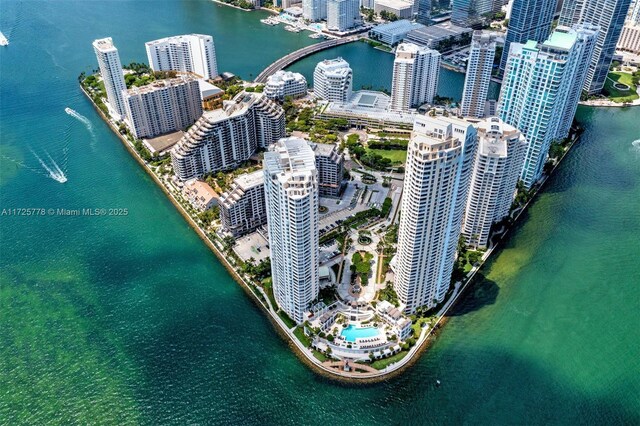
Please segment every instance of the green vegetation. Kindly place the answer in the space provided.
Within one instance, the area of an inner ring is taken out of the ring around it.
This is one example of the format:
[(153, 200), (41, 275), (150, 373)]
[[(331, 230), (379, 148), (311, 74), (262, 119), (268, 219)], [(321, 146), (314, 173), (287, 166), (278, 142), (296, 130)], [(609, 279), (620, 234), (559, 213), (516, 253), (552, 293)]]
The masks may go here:
[(243, 174), (250, 173), (260, 170), (260, 166), (248, 161), (242, 164), (237, 168), (232, 171), (223, 172), (219, 172), (215, 174), (209, 174), (204, 176), (204, 181), (220, 194), (230, 189), (232, 183), (235, 178)]
[(325, 362), (326, 361), (330, 359), (326, 356), (326, 355), (319, 351), (314, 349), (312, 349), (313, 356), (321, 362)]
[(278, 310), (278, 315), (289, 329), (293, 328), (296, 324), (285, 312), (280, 310), (279, 312)]
[(380, 17), (385, 20), (388, 21), (392, 22), (395, 21), (399, 19), (398, 16), (391, 12), (385, 11), (387, 10), (384, 10), (380, 11)]
[(217, 86), (225, 92), (223, 96), (223, 100), (227, 100), (232, 99), (239, 93), (244, 90), (244, 86), (242, 80), (237, 76), (227, 80), (216, 83)]
[(399, 306), (399, 301), (397, 293), (395, 291), (391, 282), (387, 282), (387, 284), (385, 288), (379, 291), (378, 296), (378, 300), (385, 300), (391, 303), (395, 306)]
[(392, 207), (392, 200), (390, 197), (386, 197), (383, 203), (381, 210), (381, 217), (386, 218), (390, 212)]
[(198, 214), (198, 218), (205, 228), (211, 225), (212, 221), (219, 219), (220, 215), (220, 211), (219, 206), (216, 205), (211, 208), (204, 211)]
[(253, 4), (245, 0), (219, 0), (225, 3), (245, 9), (250, 10), (254, 8)]
[(261, 282), (271, 275), (271, 269), (270, 258), (261, 260), (257, 265), (254, 265), (254, 261), (251, 259), (244, 264), (242, 268), (242, 271), (252, 277), (253, 280)]
[[(640, 79), (640, 71), (633, 74), (622, 72), (610, 72), (608, 75), (604, 85), (603, 94), (609, 98), (612, 101), (620, 103), (630, 102), (639, 98), (638, 94), (636, 92), (636, 88), (638, 83), (638, 79)], [(629, 86), (629, 90), (620, 90), (615, 88), (615, 83), (620, 83)]]
[(294, 330), (294, 334), (303, 345), (307, 348), (311, 346), (311, 341), (309, 337), (304, 334), (303, 327), (299, 326)]
[(274, 309), (277, 309), (277, 304), (274, 296), (272, 279), (273, 278), (269, 277), (264, 279), (261, 283), (262, 287), (265, 291), (270, 301), (271, 305)]
[[(380, 157), (384, 160), (389, 160), (393, 165), (398, 164), (403, 164), (406, 160), (407, 154), (407, 150), (389, 150), (373, 149), (369, 149), (368, 152)], [(363, 163), (365, 160), (363, 157)]]
[(360, 277), (361, 283), (364, 286), (368, 285), (369, 275), (371, 272), (371, 262), (373, 259), (373, 254), (369, 253), (370, 252), (365, 253), (363, 258), (360, 252), (356, 252), (352, 257), (351, 262), (351, 269), (356, 275)]
[(388, 366), (401, 360), (408, 354), (408, 351), (404, 350), (390, 357), (378, 360), (373, 361), (370, 365), (374, 368), (378, 370), (382, 370)]

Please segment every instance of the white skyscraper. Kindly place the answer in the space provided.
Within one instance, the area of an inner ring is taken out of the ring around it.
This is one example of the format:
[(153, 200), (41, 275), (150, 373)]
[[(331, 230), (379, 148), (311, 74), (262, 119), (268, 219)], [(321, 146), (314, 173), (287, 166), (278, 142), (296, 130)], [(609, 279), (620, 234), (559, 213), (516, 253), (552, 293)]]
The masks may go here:
[(214, 42), (212, 37), (208, 35), (196, 34), (189, 34), (169, 37), (156, 40), (145, 43), (149, 65), (155, 71), (167, 71), (171, 70), (195, 73), (207, 79), (212, 79), (218, 76)]
[(327, 0), (302, 0), (303, 17), (310, 21), (315, 22), (327, 19)]
[(318, 180), (313, 150), (305, 140), (291, 137), (279, 140), (264, 155), (263, 163), (271, 264), (274, 296), (279, 307), (298, 324), (304, 321), (304, 314), (319, 293), (319, 264), (318, 203)]
[(411, 43), (402, 43), (397, 46), (393, 69), (391, 103), (390, 109), (397, 111), (404, 111), (421, 106), (426, 103), (432, 103), (437, 90), (440, 62), (440, 53), (431, 49)]
[(507, 123), (519, 129), (527, 140), (528, 146), (521, 177), (527, 189), (537, 182), (541, 176), (551, 142), (567, 136), (585, 79), (587, 66), (597, 33), (594, 29), (576, 25), (576, 30), (559, 26), (543, 44), (530, 41), (525, 44), (514, 43), (510, 50), (497, 109), (499, 117)]
[(351, 96), (353, 75), (352, 70), (347, 62), (340, 57), (335, 59), (322, 61), (318, 63), (314, 71), (314, 94), (318, 97), (324, 100), (343, 103), (348, 101)]
[(496, 48), (496, 35), (492, 33), (484, 33), (480, 31), (476, 31), (473, 35), (468, 61), (461, 104), (461, 114), (464, 116), (480, 118), (484, 116), (485, 105), (491, 80), (491, 76)]
[(491, 117), (477, 124), (478, 140), (478, 146), (468, 196), (462, 233), (465, 237), (467, 244), (477, 247), (486, 247), (492, 223), (502, 220), (507, 215), (513, 202), (527, 144), (525, 139), (517, 129), (505, 123), (496, 117)]
[(122, 67), (117, 49), (113, 43), (111, 38), (97, 39), (93, 43), (94, 50), (97, 58), (100, 70), (104, 83), (111, 114), (117, 116), (114, 118), (121, 119), (125, 114), (124, 96), (123, 93), (126, 89)]
[(392, 262), (395, 275), (394, 287), (402, 303), (406, 305), (405, 312), (412, 313), (419, 306), (432, 307), (443, 300), (450, 283), (473, 164), (477, 141), (476, 131), (470, 123), (455, 118), (418, 115), (415, 120), (413, 131), (409, 144), (402, 198), (397, 255)]
[(630, 0), (566, 0), (563, 5), (559, 21), (559, 25), (569, 27), (582, 23), (599, 26), (599, 31), (597, 41), (588, 69), (584, 85), (584, 90), (591, 94), (599, 93), (604, 86), (615, 51), (616, 46), (619, 40), (625, 20), (630, 9)]
[(344, 32), (354, 28), (361, 24), (361, 21), (359, 8), (360, 0), (327, 0), (327, 28), (331, 31)]

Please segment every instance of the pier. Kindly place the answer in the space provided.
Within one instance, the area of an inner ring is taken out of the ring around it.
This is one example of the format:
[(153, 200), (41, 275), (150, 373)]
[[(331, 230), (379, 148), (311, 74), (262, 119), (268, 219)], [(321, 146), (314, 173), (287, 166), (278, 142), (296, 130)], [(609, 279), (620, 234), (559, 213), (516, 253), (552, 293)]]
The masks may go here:
[(308, 56), (317, 52), (341, 45), (353, 42), (359, 39), (359, 36), (354, 35), (345, 38), (328, 40), (308, 46), (293, 52), (281, 58), (274, 62), (266, 68), (256, 77), (255, 82), (258, 83), (265, 83), (268, 77), (298, 61)]

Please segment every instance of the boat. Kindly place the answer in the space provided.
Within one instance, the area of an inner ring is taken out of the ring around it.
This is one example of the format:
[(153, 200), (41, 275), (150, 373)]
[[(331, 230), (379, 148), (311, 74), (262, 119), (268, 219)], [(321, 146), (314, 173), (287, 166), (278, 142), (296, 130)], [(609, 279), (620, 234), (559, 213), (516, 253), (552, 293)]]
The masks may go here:
[(286, 31), (298, 33), (298, 32), (302, 31), (302, 29), (289, 25), (284, 28)]
[(7, 46), (9, 45), (9, 41), (8, 40), (1, 31), (0, 33), (0, 46)]
[(278, 25), (279, 23), (278, 21), (270, 17), (270, 18), (261, 19), (260, 22), (264, 24), (266, 24), (272, 26)]

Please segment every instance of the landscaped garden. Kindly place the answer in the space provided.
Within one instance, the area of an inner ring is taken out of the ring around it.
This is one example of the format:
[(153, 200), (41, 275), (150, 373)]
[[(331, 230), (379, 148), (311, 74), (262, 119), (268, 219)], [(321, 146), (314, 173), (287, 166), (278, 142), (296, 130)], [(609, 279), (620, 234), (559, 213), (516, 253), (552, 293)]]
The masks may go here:
[(636, 92), (636, 84), (634, 84), (634, 75), (629, 73), (623, 72), (613, 71), (608, 74), (605, 84), (603, 92), (611, 101), (622, 103), (632, 101), (639, 98), (638, 94)]

